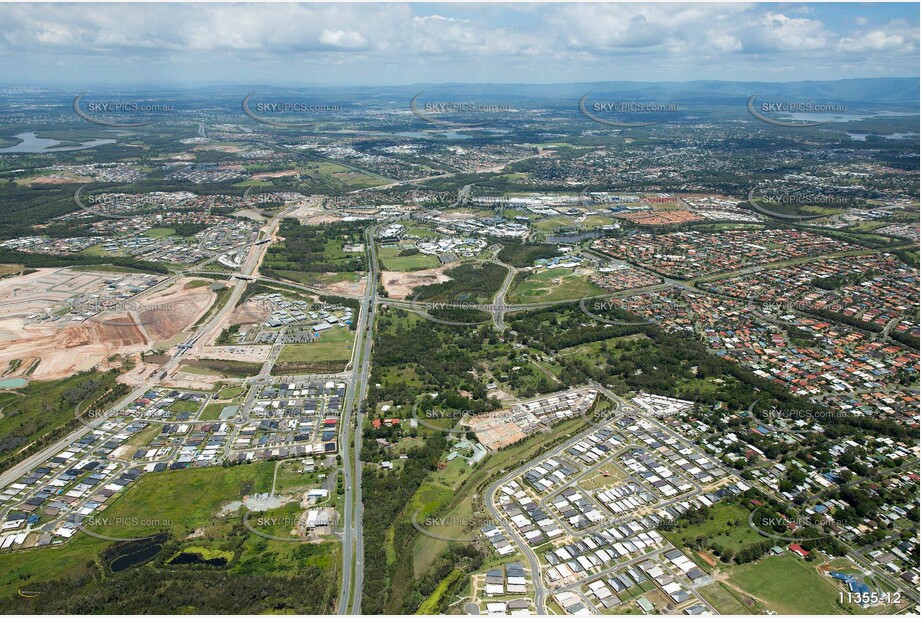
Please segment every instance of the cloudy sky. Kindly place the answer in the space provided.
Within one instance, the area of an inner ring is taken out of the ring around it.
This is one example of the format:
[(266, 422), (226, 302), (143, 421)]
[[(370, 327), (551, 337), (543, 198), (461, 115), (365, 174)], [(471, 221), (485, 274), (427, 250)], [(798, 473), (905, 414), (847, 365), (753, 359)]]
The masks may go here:
[(0, 74), (5, 84), (43, 85), (85, 83), (160, 84), (404, 84), (420, 82), (519, 82), (542, 83), (611, 80), (666, 80), (721, 79), (773, 81), (919, 75), (919, 4), (762, 3), (758, 4), (430, 4), (72, 4), (0, 4)]

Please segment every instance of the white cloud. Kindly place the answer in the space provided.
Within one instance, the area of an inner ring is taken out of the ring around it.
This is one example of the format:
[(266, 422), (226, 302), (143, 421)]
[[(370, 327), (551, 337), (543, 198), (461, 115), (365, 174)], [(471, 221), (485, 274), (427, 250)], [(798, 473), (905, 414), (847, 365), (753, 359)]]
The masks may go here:
[(918, 27), (912, 27), (901, 19), (888, 22), (883, 28), (872, 29), (849, 37), (842, 37), (837, 44), (837, 49), (843, 53), (854, 54), (862, 54), (870, 52), (895, 53), (917, 53), (919, 38)]
[(324, 29), (319, 38), (320, 42), (326, 45), (335, 47), (352, 48), (362, 48), (366, 47), (367, 43), (366, 39), (360, 33), (352, 31), (335, 30), (335, 31)]
[(780, 13), (766, 12), (753, 27), (748, 28), (748, 39), (744, 44), (746, 51), (781, 51), (789, 53), (818, 50), (826, 48), (829, 43), (829, 35), (825, 30), (822, 22), (817, 20), (801, 18), (792, 18)]
[(106, 67), (120, 67), (123, 75), (143, 74), (149, 67), (182, 67), (189, 79), (239, 78), (245, 64), (253, 75), (275, 70), (296, 80), (328, 79), (373, 79), (401, 83), (421, 79), (436, 81), (560, 81), (588, 79), (750, 79), (782, 72), (787, 79), (815, 78), (818, 71), (828, 78), (874, 75), (884, 66), (886, 74), (918, 75), (918, 13), (902, 12), (907, 18), (883, 23), (869, 6), (843, 26), (838, 14), (820, 4), (772, 5), (731, 3), (490, 5), (368, 4), (52, 4), (0, 4), (0, 62), (22, 75), (39, 74), (62, 58), (78, 58), (91, 77), (106, 75)]

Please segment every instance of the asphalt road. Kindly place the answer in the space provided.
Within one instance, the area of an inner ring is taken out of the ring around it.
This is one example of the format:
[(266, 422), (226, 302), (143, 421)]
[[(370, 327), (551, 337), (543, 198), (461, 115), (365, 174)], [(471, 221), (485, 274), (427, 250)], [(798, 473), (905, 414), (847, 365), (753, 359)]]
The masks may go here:
[[(368, 387), (374, 320), (376, 312), (378, 263), (374, 235), (379, 226), (374, 226), (366, 231), (366, 245), (369, 249), (369, 270), (368, 285), (357, 327), (358, 338), (356, 348), (358, 357), (353, 359), (353, 373), (351, 383), (345, 403), (340, 435), (340, 452), (342, 456), (345, 494), (344, 522), (342, 535), (343, 551), (342, 579), (337, 610), (338, 614), (360, 614), (363, 585), (363, 511), (361, 491), (361, 465), (360, 453), (362, 437), (362, 422), (361, 403), (365, 400)], [(354, 435), (352, 432), (354, 415)]]
[(490, 262), (505, 267), (508, 271), (502, 285), (494, 297), (492, 316), (495, 327), (500, 331), (505, 331), (504, 317), (508, 307), (505, 301), (506, 295), (518, 271), (517, 269), (499, 260), (496, 253)]

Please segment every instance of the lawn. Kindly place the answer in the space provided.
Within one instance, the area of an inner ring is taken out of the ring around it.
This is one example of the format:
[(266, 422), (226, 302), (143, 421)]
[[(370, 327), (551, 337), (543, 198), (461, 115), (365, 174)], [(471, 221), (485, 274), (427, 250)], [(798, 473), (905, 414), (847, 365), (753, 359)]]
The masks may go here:
[(440, 234), (426, 227), (419, 226), (415, 225), (411, 225), (406, 227), (406, 234), (417, 236), (421, 238), (438, 238)]
[(581, 488), (592, 491), (597, 490), (603, 487), (611, 486), (622, 482), (627, 478), (625, 474), (612, 463), (608, 462), (603, 465), (588, 475), (579, 480), (578, 484)]
[(432, 483), (443, 485), (456, 489), (467, 477), (474, 468), (468, 465), (467, 461), (458, 457), (447, 463), (445, 469), (433, 471), (430, 477)]
[(508, 303), (532, 303), (563, 300), (576, 300), (583, 297), (604, 294), (605, 290), (590, 282), (586, 275), (575, 275), (573, 269), (554, 268), (530, 275), (511, 289), (508, 296)]
[(81, 254), (89, 256), (123, 257), (128, 255), (127, 253), (121, 250), (109, 251), (104, 249), (104, 243), (100, 243), (89, 247), (81, 251)]

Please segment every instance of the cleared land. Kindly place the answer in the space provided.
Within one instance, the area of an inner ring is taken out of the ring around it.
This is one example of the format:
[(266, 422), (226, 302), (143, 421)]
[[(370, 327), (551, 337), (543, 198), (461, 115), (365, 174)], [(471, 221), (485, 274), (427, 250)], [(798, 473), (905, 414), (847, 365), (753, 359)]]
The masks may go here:
[(555, 268), (528, 275), (525, 279), (516, 284), (510, 291), (508, 297), (508, 302), (521, 304), (564, 300), (573, 300), (588, 296), (604, 294), (606, 291), (588, 280), (589, 273), (584, 269)]
[(412, 296), (412, 290), (417, 287), (445, 282), (451, 279), (443, 273), (451, 266), (446, 265), (441, 267), (415, 271), (410, 273), (406, 272), (382, 271), (381, 277), (384, 287), (390, 298), (401, 299), (406, 299)]
[[(841, 614), (843, 609), (837, 602), (839, 589), (830, 578), (819, 574), (813, 564), (788, 553), (781, 556), (771, 556), (757, 562), (740, 566), (720, 578), (737, 602), (751, 608), (753, 613), (763, 613), (767, 609), (783, 614)], [(713, 600), (725, 599), (725, 593), (717, 590)], [(717, 605), (717, 609), (725, 612), (729, 609)], [(707, 597), (708, 588), (701, 589)]]

